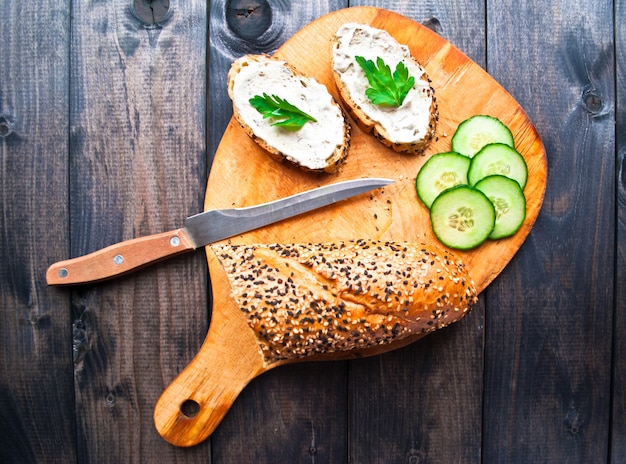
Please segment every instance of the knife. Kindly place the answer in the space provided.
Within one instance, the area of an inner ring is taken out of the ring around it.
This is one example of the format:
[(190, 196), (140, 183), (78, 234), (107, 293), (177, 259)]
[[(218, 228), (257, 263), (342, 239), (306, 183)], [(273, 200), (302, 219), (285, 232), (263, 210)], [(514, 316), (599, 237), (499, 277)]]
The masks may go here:
[(133, 271), (150, 264), (234, 236), (335, 203), (359, 194), (391, 184), (392, 180), (381, 178), (362, 178), (331, 184), (263, 204), (247, 207), (207, 211), (187, 218), (180, 229), (124, 241), (83, 256), (54, 263), (47, 269), (46, 278), (48, 285), (64, 285), (90, 283), (108, 279)]

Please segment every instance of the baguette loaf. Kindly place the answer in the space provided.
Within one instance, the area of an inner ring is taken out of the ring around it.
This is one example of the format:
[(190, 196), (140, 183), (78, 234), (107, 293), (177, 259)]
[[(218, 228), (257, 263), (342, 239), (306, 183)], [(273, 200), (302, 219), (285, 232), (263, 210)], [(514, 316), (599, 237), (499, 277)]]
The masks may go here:
[[(334, 79), (346, 110), (365, 132), (371, 133), (385, 145), (399, 152), (422, 154), (434, 137), (438, 118), (438, 108), (433, 87), (425, 70), (410, 53), (408, 46), (399, 44), (388, 32), (364, 24), (346, 23), (338, 29), (332, 41), (332, 64)], [(386, 107), (373, 104), (366, 95), (366, 89), (370, 87), (365, 73), (356, 60), (356, 55), (375, 62), (379, 57), (394, 71), (398, 63), (403, 62), (410, 74), (416, 81), (400, 107)]]
[[(272, 156), (279, 160), (285, 159), (306, 170), (332, 172), (337, 170), (347, 157), (350, 140), (350, 125), (341, 107), (334, 99), (325, 87), (314, 79), (303, 75), (286, 62), (264, 55), (246, 55), (233, 62), (228, 74), (228, 93), (233, 103), (234, 116), (245, 132)], [(290, 130), (274, 125), (275, 121), (271, 118), (265, 118), (250, 103), (250, 99), (263, 94), (278, 96), (313, 117), (317, 121), (308, 121), (298, 130)]]
[(268, 362), (367, 348), (388, 343), (415, 334), (427, 333), (461, 319), (477, 300), (474, 283), (459, 258), (446, 251), (428, 245), (367, 240), (333, 243), (277, 245), (211, 245), (228, 276), (232, 295), (254, 332), (264, 358)]

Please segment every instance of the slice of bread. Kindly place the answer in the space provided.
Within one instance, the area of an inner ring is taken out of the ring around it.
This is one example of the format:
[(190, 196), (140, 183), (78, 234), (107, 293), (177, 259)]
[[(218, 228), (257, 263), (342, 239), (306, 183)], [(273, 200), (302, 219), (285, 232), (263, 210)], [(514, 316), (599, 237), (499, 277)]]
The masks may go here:
[[(399, 43), (386, 31), (363, 24), (347, 23), (338, 29), (332, 41), (332, 65), (335, 82), (346, 110), (364, 131), (371, 133), (385, 145), (399, 152), (422, 154), (435, 135), (438, 113), (438, 108), (433, 87), (425, 70), (410, 53), (408, 47)], [(356, 60), (356, 55), (375, 62), (379, 57), (394, 71), (398, 62), (403, 62), (415, 82), (401, 105), (397, 107), (385, 107), (373, 104), (366, 95), (366, 89), (370, 87), (365, 73)]]
[[(347, 157), (350, 140), (350, 126), (348, 120), (341, 107), (330, 94), (325, 86), (299, 72), (287, 62), (265, 55), (246, 55), (233, 62), (228, 75), (228, 92), (233, 104), (234, 116), (246, 133), (271, 155), (277, 159), (290, 161), (304, 170), (332, 172), (337, 170)], [(316, 121), (308, 121), (298, 130), (289, 130), (275, 125), (276, 120), (272, 118), (264, 118), (262, 114), (250, 104), (250, 99), (265, 94), (271, 96), (276, 95), (316, 119)]]

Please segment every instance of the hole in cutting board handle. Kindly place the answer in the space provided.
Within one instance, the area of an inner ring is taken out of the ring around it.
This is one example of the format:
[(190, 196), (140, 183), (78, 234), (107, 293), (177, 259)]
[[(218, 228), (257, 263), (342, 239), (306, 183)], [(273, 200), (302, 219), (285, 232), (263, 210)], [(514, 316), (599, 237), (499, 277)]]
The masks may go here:
[(189, 399), (182, 403), (181, 408), (181, 413), (186, 417), (190, 419), (196, 417), (200, 410), (200, 404), (193, 400)]

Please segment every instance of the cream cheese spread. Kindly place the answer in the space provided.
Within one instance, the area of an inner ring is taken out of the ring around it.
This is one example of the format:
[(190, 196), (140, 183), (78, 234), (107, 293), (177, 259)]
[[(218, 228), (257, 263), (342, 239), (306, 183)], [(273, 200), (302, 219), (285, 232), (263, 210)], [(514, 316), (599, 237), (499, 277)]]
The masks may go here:
[[(249, 61), (242, 66), (234, 81), (233, 88), (233, 101), (239, 113), (240, 118), (253, 130), (254, 134), (282, 153), (288, 160), (313, 170), (324, 169), (328, 165), (327, 161), (338, 147), (343, 146), (345, 134), (343, 114), (324, 85), (311, 78), (294, 75), (284, 61), (269, 59), (260, 61)], [(279, 96), (317, 120), (308, 121), (296, 132), (272, 125), (276, 120), (265, 118), (249, 103), (250, 98), (263, 94)]]
[[(366, 115), (385, 130), (390, 141), (401, 144), (414, 142), (424, 137), (428, 132), (430, 121), (431, 104), (434, 96), (424, 70), (412, 57), (407, 46), (400, 44), (386, 31), (362, 24), (348, 23), (341, 26), (336, 33), (337, 42), (333, 48), (333, 70), (338, 73), (350, 96)], [(354, 57), (359, 56), (375, 62), (380, 56), (393, 72), (400, 60), (407, 66), (410, 75), (415, 78), (415, 83), (400, 107), (383, 107), (370, 102), (365, 93), (369, 85), (364, 72)]]

